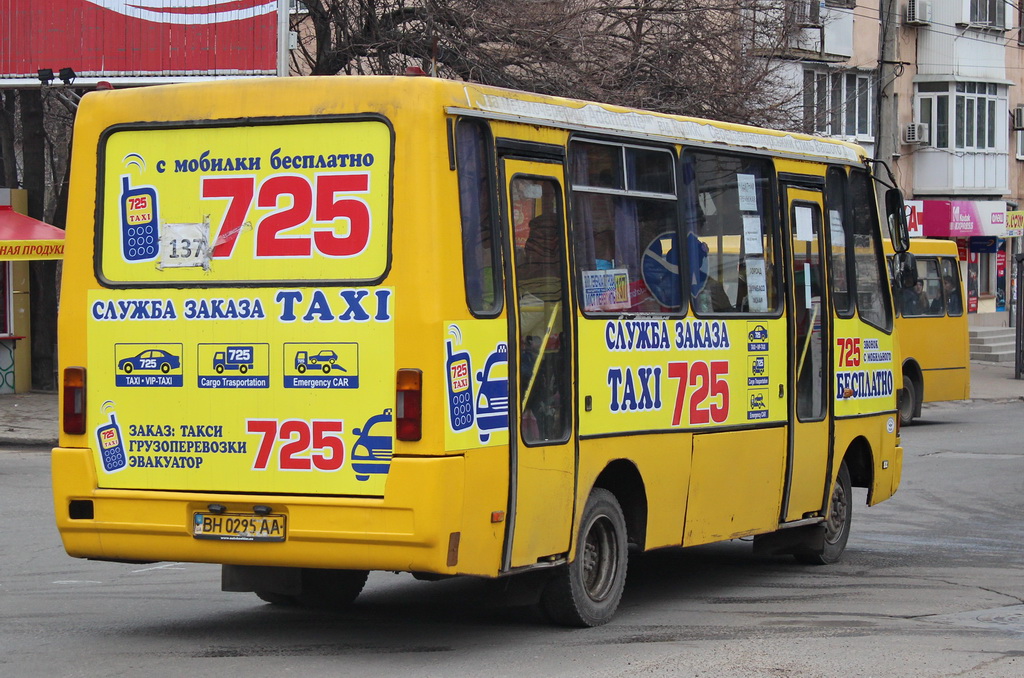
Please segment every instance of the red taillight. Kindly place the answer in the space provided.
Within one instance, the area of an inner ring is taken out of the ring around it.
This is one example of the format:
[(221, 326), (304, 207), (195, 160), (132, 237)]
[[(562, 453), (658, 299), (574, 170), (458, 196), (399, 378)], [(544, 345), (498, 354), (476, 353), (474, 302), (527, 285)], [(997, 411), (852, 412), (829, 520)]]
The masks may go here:
[(85, 434), (85, 417), (86, 405), (85, 400), (86, 396), (85, 389), (85, 367), (67, 367), (63, 373), (63, 393), (62, 397), (63, 431), (69, 434)]
[(401, 369), (397, 371), (396, 388), (397, 393), (396, 438), (402, 441), (419, 441), (422, 436), (422, 397), (421, 393), (422, 379), (422, 371), (418, 369)]

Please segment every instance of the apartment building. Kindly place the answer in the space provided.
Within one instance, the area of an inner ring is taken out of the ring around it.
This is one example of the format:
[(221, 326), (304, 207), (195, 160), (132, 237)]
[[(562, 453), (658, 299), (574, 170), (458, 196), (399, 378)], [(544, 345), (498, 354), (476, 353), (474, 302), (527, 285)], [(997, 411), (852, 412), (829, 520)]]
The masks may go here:
[(1024, 96), (1018, 86), (1024, 77), (1024, 36), (1021, 9), (1002, 0), (794, 0), (803, 24), (792, 53), (792, 80), (802, 88), (804, 131), (855, 140), (890, 165), (907, 197), (912, 236), (952, 239), (959, 243), (972, 325), (1008, 325), (1015, 294), (1012, 271), (1015, 254), (1024, 251), (1024, 203)]

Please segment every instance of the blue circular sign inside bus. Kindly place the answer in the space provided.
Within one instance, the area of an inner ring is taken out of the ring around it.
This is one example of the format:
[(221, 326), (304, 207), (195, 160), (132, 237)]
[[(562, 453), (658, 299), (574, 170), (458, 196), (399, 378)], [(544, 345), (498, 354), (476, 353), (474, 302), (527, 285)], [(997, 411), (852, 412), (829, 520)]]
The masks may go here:
[(664, 307), (675, 310), (681, 306), (680, 258), (677, 233), (673, 232), (664, 232), (653, 239), (644, 251), (641, 263), (641, 273), (643, 280), (653, 297)]

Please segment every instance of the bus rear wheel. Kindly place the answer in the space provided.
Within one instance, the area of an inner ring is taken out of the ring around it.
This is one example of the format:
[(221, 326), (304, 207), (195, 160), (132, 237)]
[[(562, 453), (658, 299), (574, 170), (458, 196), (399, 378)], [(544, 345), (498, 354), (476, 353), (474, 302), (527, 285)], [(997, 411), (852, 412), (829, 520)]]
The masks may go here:
[(577, 539), (575, 560), (560, 568), (558, 572), (546, 585), (541, 600), (544, 611), (553, 622), (566, 626), (591, 627), (602, 625), (612, 618), (620, 601), (625, 584), (627, 564), (627, 537), (625, 520), (620, 506), (614, 495), (605, 489), (597, 488), (591, 493), (584, 510)]
[(825, 532), (822, 546), (814, 550), (797, 551), (794, 556), (801, 563), (818, 565), (835, 563), (840, 559), (845, 549), (850, 534), (852, 515), (852, 493), (850, 476), (845, 460), (841, 465), (831, 494), (827, 517), (824, 524)]

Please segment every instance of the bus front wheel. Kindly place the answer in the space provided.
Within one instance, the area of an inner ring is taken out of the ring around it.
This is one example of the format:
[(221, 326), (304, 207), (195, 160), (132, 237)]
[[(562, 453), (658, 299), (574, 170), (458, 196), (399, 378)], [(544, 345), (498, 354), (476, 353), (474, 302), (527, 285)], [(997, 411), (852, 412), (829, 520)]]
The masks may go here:
[(625, 584), (627, 564), (627, 538), (625, 521), (621, 507), (613, 494), (605, 489), (597, 488), (591, 493), (584, 510), (577, 539), (575, 560), (562, 567), (547, 584), (543, 592), (541, 602), (546, 615), (556, 623), (567, 626), (590, 627), (602, 625), (611, 619), (620, 601)]
[(913, 420), (917, 407), (917, 401), (918, 397), (917, 393), (918, 389), (913, 379), (905, 374), (904, 379), (903, 393), (899, 399), (899, 414), (901, 426), (905, 426), (910, 425)]
[(845, 549), (849, 536), (852, 517), (852, 500), (851, 479), (845, 460), (841, 465), (831, 494), (827, 517), (824, 524), (825, 532), (822, 546), (814, 550), (796, 551), (795, 558), (801, 563), (818, 565), (835, 563), (839, 560)]

